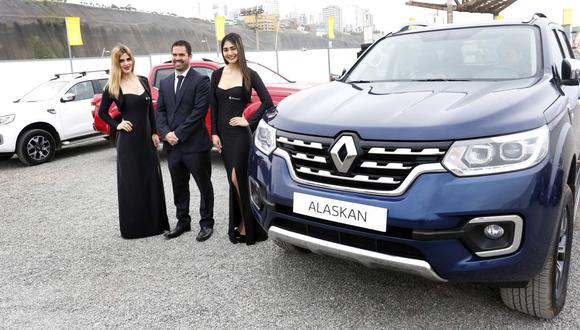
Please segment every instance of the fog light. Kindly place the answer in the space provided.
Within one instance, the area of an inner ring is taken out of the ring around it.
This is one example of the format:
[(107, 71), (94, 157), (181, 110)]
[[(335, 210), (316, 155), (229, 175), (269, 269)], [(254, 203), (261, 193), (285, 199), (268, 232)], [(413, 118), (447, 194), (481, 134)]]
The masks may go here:
[(254, 179), (250, 178), (249, 182), (250, 188), (250, 199), (256, 208), (260, 210), (262, 209), (264, 205), (263, 200), (261, 194), (260, 187), (259, 183), (254, 180)]
[(503, 227), (500, 226), (496, 224), (492, 224), (487, 226), (484, 228), (484, 233), (487, 238), (494, 240), (496, 240), (500, 238), (504, 235), (505, 231), (504, 231)]

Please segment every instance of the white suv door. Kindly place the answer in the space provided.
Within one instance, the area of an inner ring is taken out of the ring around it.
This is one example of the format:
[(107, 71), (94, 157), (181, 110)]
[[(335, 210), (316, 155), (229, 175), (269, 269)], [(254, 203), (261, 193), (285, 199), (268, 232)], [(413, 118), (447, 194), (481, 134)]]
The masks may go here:
[(69, 94), (74, 94), (75, 96), (73, 101), (62, 103), (59, 110), (59, 117), (63, 135), (61, 138), (66, 139), (87, 135), (94, 133), (93, 124), (93, 118), (91, 114), (91, 104), (94, 94), (94, 90), (92, 80), (80, 82), (72, 86), (64, 95)]

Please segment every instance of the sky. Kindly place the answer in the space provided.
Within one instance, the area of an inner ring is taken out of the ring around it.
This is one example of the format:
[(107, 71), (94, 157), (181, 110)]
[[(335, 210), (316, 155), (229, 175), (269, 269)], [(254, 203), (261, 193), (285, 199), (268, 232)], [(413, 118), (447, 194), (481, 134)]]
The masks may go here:
[[(405, 5), (407, 0), (379, 0), (375, 1), (367, 0), (320, 0), (316, 1), (308, 0), (278, 0), (281, 18), (294, 10), (300, 13), (318, 15), (322, 8), (331, 5), (345, 6), (355, 4), (364, 9), (369, 9), (374, 16), (374, 22), (377, 29), (387, 32), (394, 30), (408, 22), (410, 18), (423, 22), (433, 23), (437, 15), (441, 18), (437, 21), (442, 22), (446, 12), (414, 7)], [(573, 25), (580, 26), (580, 0), (518, 0), (500, 14), (507, 20), (529, 20), (535, 12), (542, 12), (554, 21), (561, 24), (563, 19), (563, 9), (568, 8), (573, 9)], [(189, 0), (142, 0), (138, 1), (130, 0), (82, 0), (86, 2), (98, 3), (109, 5), (113, 3), (119, 6), (131, 5), (141, 10), (163, 12), (172, 12), (185, 17), (192, 17), (196, 11), (195, 7), (201, 1)], [(227, 4), (230, 9), (249, 7), (261, 4), (262, 0), (238, 0), (234, 1), (214, 0), (206, 0), (202, 3), (216, 3)], [(487, 21), (492, 20), (492, 15), (461, 13), (455, 12), (454, 17), (455, 23), (463, 23), (477, 21)], [(421, 0), (425, 2), (444, 4), (446, 0)], [(80, 3), (81, 0), (69, 0), (68, 3)]]

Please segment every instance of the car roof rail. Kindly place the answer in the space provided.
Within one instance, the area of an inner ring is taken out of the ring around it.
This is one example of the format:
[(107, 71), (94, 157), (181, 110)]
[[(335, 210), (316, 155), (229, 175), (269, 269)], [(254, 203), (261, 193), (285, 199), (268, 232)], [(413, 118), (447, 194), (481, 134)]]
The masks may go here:
[(539, 18), (546, 18), (548, 17), (544, 14), (539, 12), (537, 12), (533, 14), (531, 19), (527, 22), (525, 23), (531, 23), (538, 19)]
[(85, 76), (89, 73), (100, 72), (104, 72), (109, 75), (110, 71), (109, 69), (104, 69), (102, 70), (94, 70), (75, 72), (65, 73), (61, 73), (53, 74), (56, 76), (50, 80), (53, 80), (58, 79), (62, 76), (67, 75), (79, 75), (74, 79), (79, 78)]
[(414, 23), (414, 22), (412, 23), (404, 24), (396, 33), (407, 31), (412, 29), (415, 27), (426, 27), (430, 25), (426, 23)]

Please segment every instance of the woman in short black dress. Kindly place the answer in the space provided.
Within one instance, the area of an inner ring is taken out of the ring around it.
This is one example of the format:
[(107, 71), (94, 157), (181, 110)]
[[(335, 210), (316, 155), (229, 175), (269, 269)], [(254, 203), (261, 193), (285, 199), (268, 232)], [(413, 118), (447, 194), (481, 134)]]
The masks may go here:
[[(159, 139), (156, 133), (156, 126), (148, 80), (144, 77), (137, 76), (133, 73), (134, 65), (134, 58), (129, 48), (123, 45), (117, 45), (112, 51), (112, 61), (110, 79), (104, 91), (98, 115), (112, 127), (117, 128), (117, 175), (118, 197), (120, 231), (123, 238), (138, 238), (161, 234), (169, 228), (162, 177), (157, 152), (159, 145)], [(122, 122), (117, 122), (111, 117), (108, 110), (114, 101), (122, 115)]]
[[(273, 106), (271, 97), (258, 74), (247, 67), (244, 50), (241, 37), (233, 32), (224, 37), (221, 43), (222, 53), (226, 66), (213, 72), (211, 81), (210, 102), (212, 110), (212, 137), (213, 143), (222, 156), (230, 184), (229, 213), (229, 226), (228, 235), (232, 243), (244, 242), (249, 245), (267, 238), (267, 234), (260, 226), (255, 219), (250, 208), (248, 176), (248, 164), (252, 138), (251, 134), (256, 128), (265, 111)], [(249, 118), (245, 118), (242, 113), (250, 101), (252, 88), (257, 92), (261, 102), (261, 107)]]

